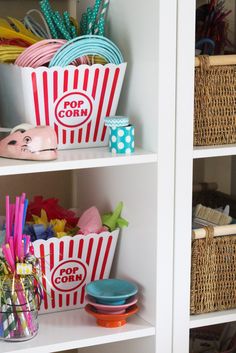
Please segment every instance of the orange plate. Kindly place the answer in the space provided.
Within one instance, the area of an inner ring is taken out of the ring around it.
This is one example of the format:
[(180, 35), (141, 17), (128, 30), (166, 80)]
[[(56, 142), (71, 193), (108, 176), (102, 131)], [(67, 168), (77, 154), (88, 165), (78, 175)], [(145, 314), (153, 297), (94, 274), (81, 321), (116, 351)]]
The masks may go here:
[(92, 305), (88, 304), (85, 306), (85, 310), (90, 314), (96, 318), (97, 322), (98, 325), (101, 326), (109, 328), (114, 328), (122, 326), (126, 324), (126, 319), (132, 315), (133, 315), (138, 312), (139, 308), (136, 304), (127, 309), (125, 313), (121, 314), (106, 314), (98, 313), (96, 309)]

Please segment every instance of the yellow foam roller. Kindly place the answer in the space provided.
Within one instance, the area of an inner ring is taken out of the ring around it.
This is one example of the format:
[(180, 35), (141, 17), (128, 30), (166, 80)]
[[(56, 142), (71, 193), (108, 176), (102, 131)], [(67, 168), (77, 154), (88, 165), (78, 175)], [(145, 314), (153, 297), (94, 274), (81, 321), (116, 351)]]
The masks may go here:
[(17, 274), (20, 275), (28, 275), (32, 274), (32, 264), (26, 263), (17, 263), (16, 270)]

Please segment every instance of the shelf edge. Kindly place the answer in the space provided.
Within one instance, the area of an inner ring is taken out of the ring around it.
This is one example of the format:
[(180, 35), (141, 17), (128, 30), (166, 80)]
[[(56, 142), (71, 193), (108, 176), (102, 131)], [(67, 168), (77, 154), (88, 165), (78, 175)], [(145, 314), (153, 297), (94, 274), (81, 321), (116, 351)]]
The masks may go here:
[(236, 309), (232, 309), (234, 310), (229, 310), (218, 312), (204, 314), (198, 315), (191, 315), (190, 318), (189, 327), (190, 329), (200, 327), (207, 326), (224, 323), (235, 321), (236, 321)]

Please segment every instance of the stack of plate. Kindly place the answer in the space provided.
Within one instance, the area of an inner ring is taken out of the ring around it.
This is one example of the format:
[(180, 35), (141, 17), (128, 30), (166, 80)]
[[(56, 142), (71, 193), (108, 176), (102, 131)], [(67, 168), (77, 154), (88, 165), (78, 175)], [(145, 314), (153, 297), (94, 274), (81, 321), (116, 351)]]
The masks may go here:
[(137, 294), (138, 290), (137, 286), (133, 283), (125, 280), (115, 279), (106, 279), (102, 280), (98, 280), (90, 283), (86, 286), (86, 293), (87, 291), (86, 299), (88, 304), (85, 306), (85, 310), (90, 314), (95, 317), (99, 326), (108, 327), (118, 327), (122, 326), (126, 323), (126, 319), (138, 311), (137, 300)]

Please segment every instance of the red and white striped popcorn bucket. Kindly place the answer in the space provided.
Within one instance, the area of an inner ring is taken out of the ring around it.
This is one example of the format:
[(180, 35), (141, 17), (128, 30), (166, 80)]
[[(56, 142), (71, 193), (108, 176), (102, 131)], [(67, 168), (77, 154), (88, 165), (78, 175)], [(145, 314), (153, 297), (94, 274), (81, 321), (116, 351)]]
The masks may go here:
[(36, 240), (33, 244), (36, 257), (39, 258), (42, 274), (41, 279), (44, 290), (44, 299), (41, 306), (40, 313), (44, 313), (74, 309), (83, 307), (85, 304), (85, 288), (86, 284), (92, 281), (109, 277), (111, 267), (119, 233), (119, 229), (112, 232), (103, 232), (99, 234), (79, 235), (72, 237), (66, 236), (60, 239), (56, 238), (51, 238), (46, 241), (42, 240)]
[(58, 138), (58, 149), (65, 149), (84, 147), (106, 146), (108, 143), (108, 133), (107, 129), (104, 125), (104, 117), (111, 115), (115, 115), (125, 74), (126, 66), (126, 62), (118, 65), (111, 64), (101, 65), (97, 64), (90, 66), (86, 65), (48, 68), (44, 67), (40, 67), (36, 69), (14, 65), (0, 64), (0, 123), (1, 127), (10, 128), (22, 123), (29, 123), (35, 125), (49, 125), (55, 128)]

